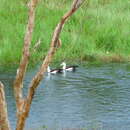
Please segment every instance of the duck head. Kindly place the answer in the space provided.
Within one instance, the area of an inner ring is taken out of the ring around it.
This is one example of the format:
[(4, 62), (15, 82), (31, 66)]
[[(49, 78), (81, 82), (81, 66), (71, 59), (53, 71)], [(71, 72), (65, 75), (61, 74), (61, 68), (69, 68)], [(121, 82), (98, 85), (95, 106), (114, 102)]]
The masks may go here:
[(66, 64), (67, 63), (63, 62), (59, 65), (63, 66), (63, 70), (67, 69), (66, 68)]

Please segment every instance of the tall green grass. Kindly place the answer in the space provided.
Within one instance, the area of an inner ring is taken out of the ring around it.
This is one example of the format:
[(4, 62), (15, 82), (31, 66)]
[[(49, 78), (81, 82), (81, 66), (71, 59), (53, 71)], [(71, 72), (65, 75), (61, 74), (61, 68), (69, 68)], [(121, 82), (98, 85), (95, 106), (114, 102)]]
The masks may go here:
[[(130, 11), (129, 0), (121, 1), (123, 0), (86, 0), (82, 6), (67, 22), (61, 34), (62, 46), (58, 51), (54, 57), (54, 61), (70, 60), (77, 61), (84, 61), (88, 60), (93, 61), (97, 60), (110, 61), (116, 61), (129, 60), (130, 48), (130, 17), (129, 13)], [(24, 37), (27, 21), (28, 15), (27, 0), (20, 0), (22, 1), (14, 0), (9, 1), (5, 0), (0, 0), (1, 4), (0, 5), (0, 64), (15, 64), (19, 63), (20, 57), (21, 56)], [(32, 55), (30, 59), (32, 63), (40, 61), (43, 59), (47, 52), (53, 31), (56, 25), (60, 19), (63, 14), (69, 9), (71, 5), (71, 1), (65, 0), (51, 0), (49, 1), (45, 0), (41, 0), (37, 8), (36, 13), (36, 19), (31, 49), (40, 37), (42, 42), (40, 46), (36, 52), (32, 52)]]

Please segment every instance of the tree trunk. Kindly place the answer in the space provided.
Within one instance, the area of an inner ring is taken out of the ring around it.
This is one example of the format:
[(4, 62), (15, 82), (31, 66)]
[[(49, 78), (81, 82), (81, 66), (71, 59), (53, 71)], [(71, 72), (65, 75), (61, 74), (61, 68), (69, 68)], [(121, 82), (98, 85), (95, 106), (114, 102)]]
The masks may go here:
[(0, 81), (0, 130), (11, 130), (9, 123), (7, 110), (7, 106), (5, 96), (4, 90), (4, 86)]

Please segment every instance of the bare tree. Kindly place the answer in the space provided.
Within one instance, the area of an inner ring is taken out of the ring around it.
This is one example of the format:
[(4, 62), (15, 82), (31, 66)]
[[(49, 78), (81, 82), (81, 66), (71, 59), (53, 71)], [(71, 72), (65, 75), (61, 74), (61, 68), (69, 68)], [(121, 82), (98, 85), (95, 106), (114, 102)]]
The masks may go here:
[[(28, 3), (29, 9), (29, 16), (26, 33), (25, 35), (24, 42), (23, 52), (19, 67), (17, 70), (16, 78), (14, 82), (14, 93), (16, 101), (17, 115), (17, 119), (16, 130), (23, 130), (25, 125), (25, 122), (28, 116), (30, 109), (33, 97), (35, 93), (35, 91), (39, 84), (42, 79), (43, 78), (47, 68), (51, 61), (58, 47), (59, 48), (61, 45), (61, 41), (59, 38), (60, 34), (62, 30), (63, 26), (68, 19), (80, 6), (84, 0), (74, 0), (71, 8), (61, 19), (59, 23), (57, 25), (53, 33), (52, 38), (50, 45), (50, 48), (39, 70), (30, 83), (29, 86), (28, 92), (26, 97), (23, 97), (23, 91), (22, 93), (23, 84), (23, 80), (25, 75), (29, 60), (30, 54), (30, 47), (34, 25), (35, 17), (35, 9), (38, 3), (38, 0), (31, 0), (29, 4)], [(6, 102), (4, 96), (4, 92), (3, 87), (4, 87), (2, 83), (0, 83), (0, 95), (1, 101), (0, 99), (0, 104), (2, 107), (2, 109), (0, 111), (0, 118), (1, 116), (0, 121), (2, 120), (4, 123), (4, 125), (2, 125), (0, 130), (9, 130), (10, 128), (7, 113)]]

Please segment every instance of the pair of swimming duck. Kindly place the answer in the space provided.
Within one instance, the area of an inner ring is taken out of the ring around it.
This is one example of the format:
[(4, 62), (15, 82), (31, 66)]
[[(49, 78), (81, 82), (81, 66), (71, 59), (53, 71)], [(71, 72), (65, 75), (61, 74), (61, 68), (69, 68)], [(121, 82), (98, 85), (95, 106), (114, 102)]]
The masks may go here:
[(75, 71), (75, 69), (79, 66), (76, 65), (68, 66), (67, 67), (65, 62), (64, 62), (61, 64), (62, 68), (56, 69), (51, 70), (49, 66), (48, 65), (47, 72), (53, 74), (59, 73), (62, 73), (66, 71)]

